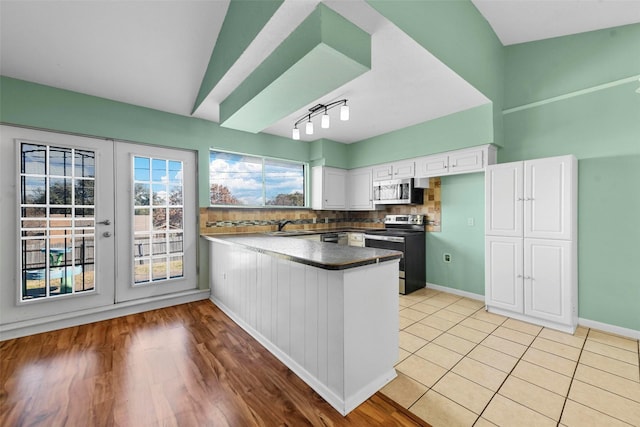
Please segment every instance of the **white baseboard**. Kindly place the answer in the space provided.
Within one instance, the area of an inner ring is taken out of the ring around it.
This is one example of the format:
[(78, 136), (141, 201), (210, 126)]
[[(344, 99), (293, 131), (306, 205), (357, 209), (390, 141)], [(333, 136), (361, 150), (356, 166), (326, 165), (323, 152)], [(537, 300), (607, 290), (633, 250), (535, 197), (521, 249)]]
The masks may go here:
[(160, 308), (201, 300), (208, 299), (210, 295), (210, 290), (195, 290), (125, 302), (101, 307), (36, 319), (0, 325), (0, 341), (66, 328), (143, 312)]
[[(605, 332), (627, 337), (634, 339), (640, 339), (640, 331), (609, 324), (583, 318), (578, 318), (578, 325), (599, 330)], [(444, 286), (426, 283), (426, 287), (432, 289), (477, 300), (483, 301), (485, 300), (485, 296)], [(514, 316), (510, 315), (508, 316), (512, 317)]]
[(623, 336), (628, 337), (634, 339), (640, 339), (640, 331), (608, 324), (588, 319), (578, 318), (578, 325), (581, 326), (596, 329), (601, 331)]
[(456, 289), (444, 286), (433, 284), (427, 282), (426, 285), (427, 288), (436, 290), (448, 293), (465, 297), (476, 300), (484, 301), (486, 296), (466, 291)]

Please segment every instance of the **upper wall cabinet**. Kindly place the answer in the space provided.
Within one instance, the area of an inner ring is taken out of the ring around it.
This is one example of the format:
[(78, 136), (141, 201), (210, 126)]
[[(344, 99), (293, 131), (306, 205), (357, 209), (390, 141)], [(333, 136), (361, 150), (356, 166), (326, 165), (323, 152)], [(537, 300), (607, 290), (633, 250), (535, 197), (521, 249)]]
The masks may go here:
[(349, 170), (347, 176), (347, 206), (349, 210), (374, 210), (373, 197), (372, 193), (373, 191), (372, 168), (360, 168), (358, 169)]
[(411, 161), (405, 161), (392, 163), (373, 167), (372, 169), (373, 173), (373, 181), (377, 181), (395, 179), (413, 178), (415, 174), (415, 163), (412, 159)]
[(496, 148), (491, 145), (485, 145), (483, 146), (461, 150), (418, 158), (415, 163), (416, 165), (415, 177), (428, 177), (448, 175), (483, 171), (486, 166), (492, 164), (496, 164)]
[(343, 169), (321, 166), (312, 167), (312, 209), (317, 210), (342, 210), (347, 208), (347, 171)]

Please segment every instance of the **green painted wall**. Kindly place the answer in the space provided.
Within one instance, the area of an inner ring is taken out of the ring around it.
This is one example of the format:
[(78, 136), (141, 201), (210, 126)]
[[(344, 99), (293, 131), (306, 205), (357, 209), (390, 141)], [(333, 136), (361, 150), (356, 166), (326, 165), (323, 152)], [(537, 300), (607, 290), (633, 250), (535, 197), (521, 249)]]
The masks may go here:
[(631, 25), (511, 46), (505, 48), (505, 88), (505, 109), (543, 100), (626, 78), (640, 73), (640, 53), (638, 53), (640, 40), (640, 24)]
[(520, 105), (586, 89), (569, 98), (509, 113), (504, 115), (505, 148), (498, 153), (500, 162), (531, 159), (572, 153), (579, 159), (578, 255), (579, 281), (579, 317), (640, 331), (640, 281), (640, 228), (638, 221), (640, 214), (640, 96), (635, 91), (640, 84), (636, 81), (589, 92), (587, 90), (631, 76), (640, 75), (640, 55), (635, 55), (640, 37), (640, 25), (635, 25), (506, 47), (509, 105)]
[(232, 66), (266, 24), (283, 2), (283, 0), (232, 0), (229, 4), (226, 15), (215, 45), (194, 106), (194, 110), (198, 107), (224, 75)]
[[(481, 295), (484, 295), (484, 173), (471, 174), (441, 177), (442, 211), (442, 231), (438, 233), (427, 233), (427, 282)], [(451, 262), (446, 264), (443, 260), (443, 253), (451, 253)], [(473, 220), (474, 226), (467, 225), (469, 218)]]
[[(493, 141), (493, 129), (491, 120), (493, 108), (491, 104), (487, 104), (478, 107), (389, 133), (354, 143), (349, 145), (349, 162), (350, 168), (365, 166), (421, 156), (490, 143)], [(388, 147), (393, 147), (392, 151)]]
[(426, 1), (404, 0), (366, 0), (371, 6), (395, 24), (446, 65), (489, 98), (494, 104), (493, 118), (494, 138), (492, 142), (502, 145), (502, 109), (504, 93), (504, 55), (503, 46), (487, 22), (470, 0), (432, 0)]
[(340, 143), (327, 139), (320, 139), (310, 143), (310, 161), (312, 166), (319, 165), (323, 165), (346, 169), (351, 169), (349, 160), (350, 156), (349, 145)]
[[(172, 114), (36, 84), (0, 76), (0, 86), (2, 93), (0, 100), (0, 122), (82, 134), (93, 136), (198, 150), (198, 165), (200, 171), (208, 171), (209, 152), (210, 148), (277, 157), (306, 162), (309, 158), (309, 143), (263, 134), (256, 135), (223, 128), (214, 122)], [(208, 173), (199, 173), (199, 204), (203, 207), (209, 206)]]

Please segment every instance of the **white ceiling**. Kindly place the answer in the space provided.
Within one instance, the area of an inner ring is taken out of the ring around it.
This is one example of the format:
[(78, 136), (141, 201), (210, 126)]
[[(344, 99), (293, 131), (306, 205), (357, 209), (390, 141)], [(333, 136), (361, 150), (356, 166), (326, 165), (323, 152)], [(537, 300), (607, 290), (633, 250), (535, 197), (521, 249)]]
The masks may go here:
[[(107, 0), (64, 1), (60, 0), (32, 1), (0, 0), (0, 74), (7, 76), (182, 115), (190, 115), (230, 0), (111, 1)], [(349, 143), (429, 120), (489, 102), (483, 95), (449, 69), (362, 0), (325, 0), (324, 3), (372, 35), (372, 70), (314, 102), (309, 106), (347, 97), (351, 108), (351, 120), (346, 124), (333, 119), (331, 128), (316, 132), (312, 139), (323, 138)], [(494, 29), (505, 45), (640, 21), (638, 10), (639, 0), (556, 0), (472, 0)], [(194, 115), (217, 122), (219, 104), (313, 9), (319, 0), (287, 0)], [(267, 128), (265, 132), (290, 138), (293, 121), (305, 113), (304, 109)]]
[(188, 115), (191, 111), (228, 5), (225, 1), (68, 1), (11, 1), (1, 0), (0, 5), (0, 69), (2, 75), (178, 114)]
[(471, 0), (480, 12), (490, 24), (503, 45), (509, 45), (557, 37), (640, 22), (640, 0)]

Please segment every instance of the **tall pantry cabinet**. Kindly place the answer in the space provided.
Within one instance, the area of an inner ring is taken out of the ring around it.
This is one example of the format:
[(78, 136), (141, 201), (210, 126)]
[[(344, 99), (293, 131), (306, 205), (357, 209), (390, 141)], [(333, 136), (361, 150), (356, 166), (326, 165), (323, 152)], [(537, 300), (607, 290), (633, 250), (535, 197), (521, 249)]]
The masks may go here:
[(572, 333), (577, 325), (577, 160), (573, 155), (486, 166), (485, 178), (485, 297), (488, 311)]

